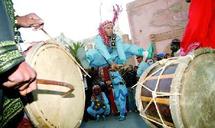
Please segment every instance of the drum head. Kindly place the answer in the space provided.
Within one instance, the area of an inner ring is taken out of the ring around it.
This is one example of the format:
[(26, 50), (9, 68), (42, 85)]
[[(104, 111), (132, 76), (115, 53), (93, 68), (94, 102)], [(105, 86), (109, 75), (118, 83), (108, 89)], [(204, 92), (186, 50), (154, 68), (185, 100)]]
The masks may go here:
[[(176, 64), (177, 66), (173, 79), (171, 83), (171, 88), (169, 96), (169, 108), (171, 112), (172, 120), (173, 118), (174, 127), (179, 128), (215, 128), (215, 123), (214, 119), (215, 115), (214, 103), (215, 95), (215, 50), (206, 48), (202, 48), (195, 51), (191, 54), (183, 57), (178, 57), (176, 60), (160, 61), (154, 64), (147, 69), (141, 77), (138, 83), (139, 83), (136, 90), (136, 101), (140, 115), (144, 118), (146, 122), (150, 127), (154, 127), (154, 125), (148, 121), (150, 121), (154, 123), (161, 120), (156, 120), (152, 118), (147, 117), (147, 111), (144, 111), (146, 107), (144, 106), (142, 101), (147, 101), (141, 99), (142, 87), (146, 85), (144, 81), (149, 74), (154, 70), (160, 66), (167, 68), (162, 64)], [(160, 112), (164, 109), (159, 108)], [(153, 111), (154, 113), (154, 109), (149, 109)], [(163, 123), (166, 125), (168, 124), (165, 122)], [(169, 87), (169, 84), (165, 85)], [(158, 124), (161, 126), (164, 124)]]
[(38, 84), (38, 89), (33, 92), (33, 102), (27, 105), (25, 109), (30, 119), (36, 127), (40, 127), (42, 128), (47, 127), (70, 128), (79, 127), (83, 116), (85, 101), (84, 85), (81, 72), (79, 68), (76, 64), (72, 56), (57, 44), (46, 43), (44, 44), (39, 44), (33, 47), (28, 53), (26, 57), (26, 61), (36, 70), (38, 79), (42, 79), (58, 81), (69, 83), (74, 86), (74, 91), (70, 94), (65, 97), (63, 97), (60, 95), (69, 90), (69, 88), (53, 85)]
[(200, 49), (195, 52), (195, 57), (189, 64), (188, 68), (185, 70), (184, 75), (182, 81), (181, 93), (180, 102), (182, 118), (184, 125), (184, 127), (201, 128), (210, 128), (215, 127), (215, 123), (214, 119), (215, 115), (215, 107), (214, 103), (215, 95), (215, 51), (210, 49)]

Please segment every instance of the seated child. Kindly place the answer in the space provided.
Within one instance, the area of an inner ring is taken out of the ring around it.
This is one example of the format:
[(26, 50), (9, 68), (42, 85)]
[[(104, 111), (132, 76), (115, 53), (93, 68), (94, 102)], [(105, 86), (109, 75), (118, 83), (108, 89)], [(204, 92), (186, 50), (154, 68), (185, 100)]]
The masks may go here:
[(92, 93), (93, 91), (91, 98), (91, 107), (90, 105), (87, 109), (87, 112), (92, 116), (98, 121), (101, 116), (105, 119), (105, 118), (110, 112), (110, 106), (107, 98), (104, 92), (102, 92), (100, 86), (98, 85), (94, 85), (92, 89)]

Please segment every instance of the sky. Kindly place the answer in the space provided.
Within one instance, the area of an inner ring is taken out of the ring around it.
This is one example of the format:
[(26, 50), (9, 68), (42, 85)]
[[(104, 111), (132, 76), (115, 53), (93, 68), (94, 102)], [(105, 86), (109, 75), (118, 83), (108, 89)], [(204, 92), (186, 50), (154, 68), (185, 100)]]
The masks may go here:
[[(122, 6), (123, 10), (119, 17), (118, 23), (121, 31), (126, 34), (130, 34), (126, 9), (126, 4), (135, 0), (13, 0), (15, 9), (17, 15), (25, 15), (29, 13), (34, 12), (44, 20), (44, 29), (48, 32), (51, 37), (55, 37), (63, 33), (67, 37), (71, 39), (76, 41), (91, 37), (97, 34), (97, 29), (101, 21), (112, 20), (113, 14), (112, 7), (114, 4), (118, 4)], [(20, 30), (22, 34), (22, 38), (27, 42), (45, 40), (50, 38), (40, 30), (39, 31), (35, 31), (30, 28), (23, 28)]]

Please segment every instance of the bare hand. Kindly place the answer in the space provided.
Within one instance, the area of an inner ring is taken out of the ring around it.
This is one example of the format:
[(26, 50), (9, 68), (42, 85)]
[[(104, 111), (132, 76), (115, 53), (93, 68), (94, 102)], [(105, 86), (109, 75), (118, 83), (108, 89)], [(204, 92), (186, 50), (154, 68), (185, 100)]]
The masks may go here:
[(117, 64), (113, 63), (111, 66), (111, 70), (115, 70), (119, 69), (119, 66)]
[(105, 82), (107, 85), (111, 85), (113, 83), (109, 80)]
[(19, 16), (16, 18), (17, 22), (17, 25), (21, 26), (19, 27), (24, 27), (28, 28), (29, 27), (33, 27), (35, 29), (42, 29), (44, 24), (44, 21), (38, 16), (34, 13), (29, 13), (31, 14), (28, 14), (24, 16)]
[(9, 88), (14, 88), (18, 89), (20, 94), (24, 96), (37, 88), (36, 79), (36, 73), (26, 62), (22, 62), (15, 70), (13, 73), (9, 75), (7, 80), (3, 82), (3, 84), (2, 85)]

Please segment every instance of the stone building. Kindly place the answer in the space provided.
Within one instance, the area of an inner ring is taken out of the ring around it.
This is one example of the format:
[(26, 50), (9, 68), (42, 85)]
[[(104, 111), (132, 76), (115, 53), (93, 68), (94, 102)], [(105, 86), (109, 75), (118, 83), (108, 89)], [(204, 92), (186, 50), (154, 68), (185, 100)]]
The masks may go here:
[(131, 37), (134, 43), (143, 47), (146, 48), (148, 44), (150, 41), (150, 36), (152, 37), (153, 35), (153, 42), (155, 42), (156, 50), (158, 52), (170, 52), (169, 45), (172, 39), (177, 38), (181, 39), (187, 20), (188, 8), (188, 4), (184, 1), (186, 0), (135, 0), (135, 1), (127, 4), (127, 10), (130, 29), (131, 33)]

